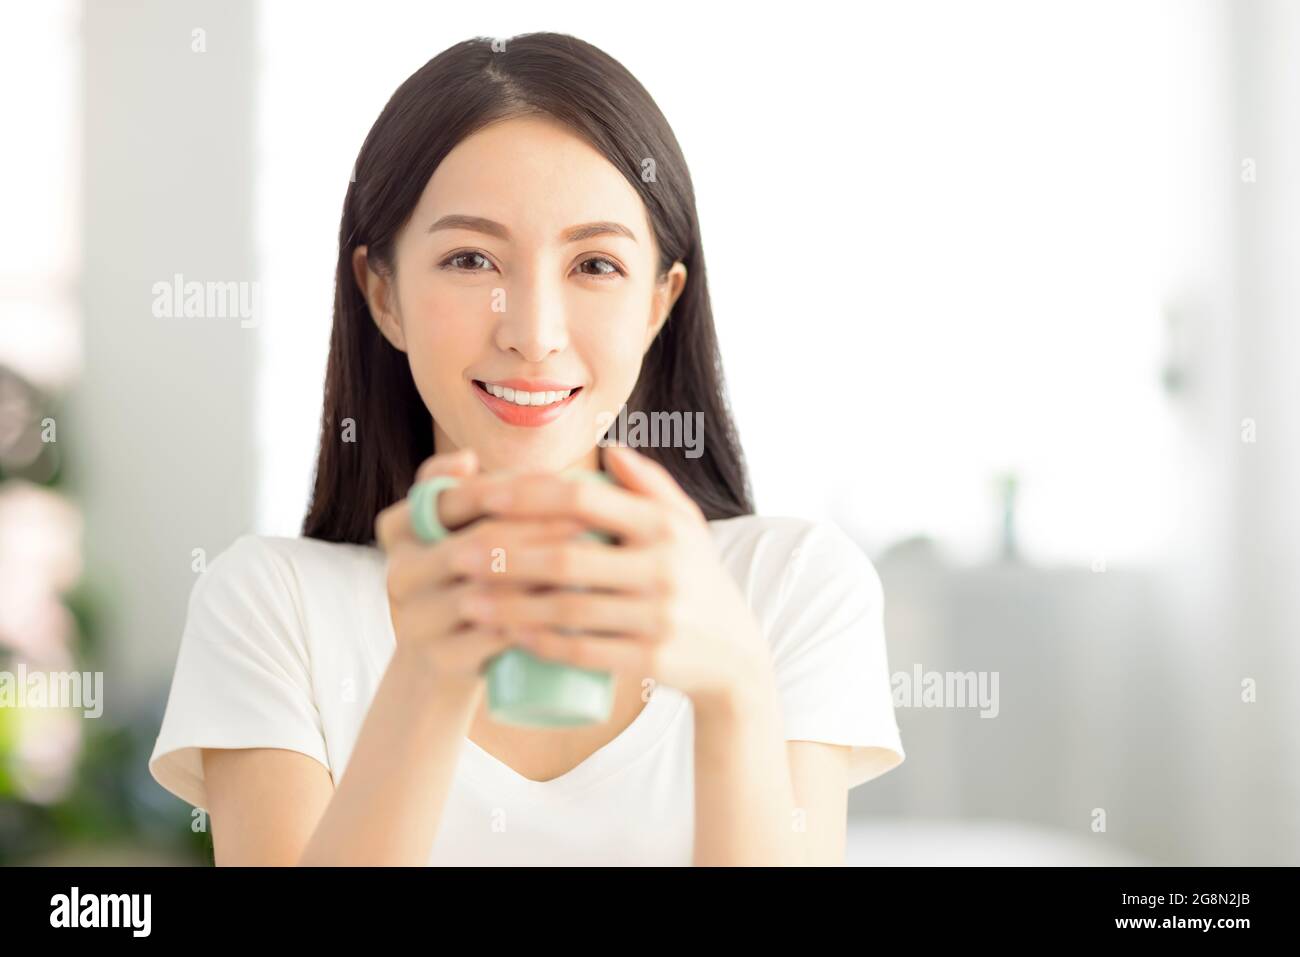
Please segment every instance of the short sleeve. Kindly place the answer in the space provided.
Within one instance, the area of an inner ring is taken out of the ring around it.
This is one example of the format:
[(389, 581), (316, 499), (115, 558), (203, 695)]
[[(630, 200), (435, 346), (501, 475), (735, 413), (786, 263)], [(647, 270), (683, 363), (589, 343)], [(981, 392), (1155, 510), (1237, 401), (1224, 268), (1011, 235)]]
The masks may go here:
[(148, 767), (160, 786), (198, 808), (207, 808), (200, 748), (278, 748), (299, 751), (329, 767), (321, 720), (312, 691), (310, 664), (292, 571), (286, 559), (260, 536), (244, 535), (213, 560), (197, 580), (191, 592), (173, 678), (159, 734)]
[(883, 590), (878, 574), (865, 552), (834, 523), (812, 521), (791, 550), (782, 576), (779, 609), (769, 636), (787, 740), (806, 740), (851, 746), (848, 788), (856, 787), (898, 766), (906, 758), (895, 716), (883, 623)]

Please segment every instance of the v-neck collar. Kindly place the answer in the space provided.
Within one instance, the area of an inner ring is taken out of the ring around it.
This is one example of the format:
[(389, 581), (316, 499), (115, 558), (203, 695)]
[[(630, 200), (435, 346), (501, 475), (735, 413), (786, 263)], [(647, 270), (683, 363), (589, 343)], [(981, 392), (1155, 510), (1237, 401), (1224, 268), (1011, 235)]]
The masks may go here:
[(496, 788), (507, 787), (536, 798), (559, 795), (568, 796), (592, 786), (623, 769), (651, 749), (678, 715), (688, 699), (679, 692), (666, 686), (657, 686), (652, 693), (650, 699), (629, 725), (576, 766), (558, 777), (543, 781), (532, 779), (519, 773), (466, 736), (462, 766), (470, 776), (480, 783)]
[[(507, 787), (531, 797), (566, 796), (596, 784), (627, 766), (649, 750), (675, 721), (690, 699), (677, 689), (664, 685), (657, 685), (643, 708), (629, 725), (572, 769), (553, 779), (540, 781), (524, 776), (464, 735), (458, 774), (462, 772), (480, 784), (496, 789)], [(391, 656), (396, 647), (396, 637), (388, 607), (386, 585), (387, 564), (381, 551), (375, 565), (376, 572), (370, 592), (373, 611), (370, 622), (380, 621), (379, 635), (387, 655)]]

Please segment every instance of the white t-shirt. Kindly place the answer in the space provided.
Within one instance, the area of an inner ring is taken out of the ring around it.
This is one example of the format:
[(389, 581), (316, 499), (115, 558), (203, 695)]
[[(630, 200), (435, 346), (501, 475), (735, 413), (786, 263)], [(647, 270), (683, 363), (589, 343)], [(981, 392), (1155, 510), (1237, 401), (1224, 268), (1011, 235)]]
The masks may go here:
[[(161, 786), (198, 808), (207, 807), (200, 748), (278, 748), (298, 751), (317, 760), (339, 781), (396, 643), (387, 601), (385, 554), (377, 547), (245, 534), (212, 562), (193, 587), (170, 695), (148, 769)], [(466, 737), (429, 863), (433, 865), (690, 865), (694, 833), (693, 709), (689, 696), (660, 683), (632, 724), (581, 764), (550, 782), (528, 780)], [(905, 757), (894, 713), (882, 620), (881, 581), (866, 554), (835, 524), (791, 518), (744, 516), (709, 523), (720, 559), (739, 584), (771, 648), (786, 738), (852, 746), (848, 787), (853, 788), (898, 766)]]

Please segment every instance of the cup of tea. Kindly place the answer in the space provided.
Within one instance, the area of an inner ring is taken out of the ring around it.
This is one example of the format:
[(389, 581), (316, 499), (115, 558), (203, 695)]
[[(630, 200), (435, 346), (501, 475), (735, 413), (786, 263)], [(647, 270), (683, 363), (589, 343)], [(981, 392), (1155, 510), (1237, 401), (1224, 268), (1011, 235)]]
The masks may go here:
[[(537, 656), (523, 648), (511, 647), (490, 659), (485, 668), (488, 709), (491, 718), (503, 723), (532, 727), (567, 727), (599, 723), (609, 720), (614, 700), (614, 678), (611, 672), (577, 667)], [(607, 472), (572, 469), (558, 474), (574, 481), (602, 481), (613, 484), (615, 480)], [(608, 535), (597, 531), (588, 531), (582, 537), (605, 542), (613, 541)], [(418, 530), (424, 526), (416, 522), (417, 536), (428, 538)], [(445, 487), (455, 481), (440, 480)]]
[[(511, 647), (491, 659), (485, 670), (489, 714), (503, 723), (535, 727), (566, 727), (605, 722), (610, 717), (614, 696), (614, 681), (611, 672), (581, 668), (539, 657), (522, 648)], [(559, 474), (567, 479), (614, 482), (612, 476), (602, 471), (570, 470)], [(606, 542), (611, 542), (610, 536), (590, 530), (583, 537)]]

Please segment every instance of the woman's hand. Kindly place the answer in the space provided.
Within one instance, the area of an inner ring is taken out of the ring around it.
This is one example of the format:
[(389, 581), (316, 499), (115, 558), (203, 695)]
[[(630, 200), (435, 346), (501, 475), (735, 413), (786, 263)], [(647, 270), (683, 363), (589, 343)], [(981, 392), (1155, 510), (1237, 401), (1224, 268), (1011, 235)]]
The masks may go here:
[[(502, 586), (486, 580), (469, 581), (453, 564), (453, 558), (468, 550), (477, 554), (503, 547), (511, 552), (571, 539), (583, 529), (579, 523), (567, 519), (513, 520), (487, 518), (459, 529), (433, 545), (419, 540), (412, 530), (409, 502), (404, 498), (376, 516), (376, 540), (388, 554), (387, 591), (394, 630), (399, 650), (413, 651), (430, 664), (438, 680), (471, 689), (476, 686), (485, 662), (515, 642), (513, 636), (498, 627), (475, 623), (472, 613), (475, 601), (485, 599)], [(465, 481), (478, 472), (478, 462), (472, 450), (465, 449), (453, 454), (430, 457), (418, 470), (416, 482), (438, 475), (453, 475)], [(440, 504), (444, 525), (452, 526)]]
[(608, 448), (609, 468), (622, 487), (543, 474), (489, 476), (446, 492), (444, 498), (461, 493), (453, 507), (465, 514), (487, 513), (509, 520), (571, 520), (618, 537), (618, 545), (561, 536), (505, 539), (488, 534), (464, 539), (448, 548), (447, 565), (472, 580), (548, 587), (542, 592), (521, 587), (500, 588), (488, 594), (489, 602), (465, 608), (477, 629), (501, 628), (538, 656), (586, 668), (631, 672), (669, 684), (700, 702), (731, 701), (737, 691), (748, 689), (770, 669), (770, 657), (760, 629), (735, 581), (720, 563), (704, 515), (662, 466), (629, 448)]

